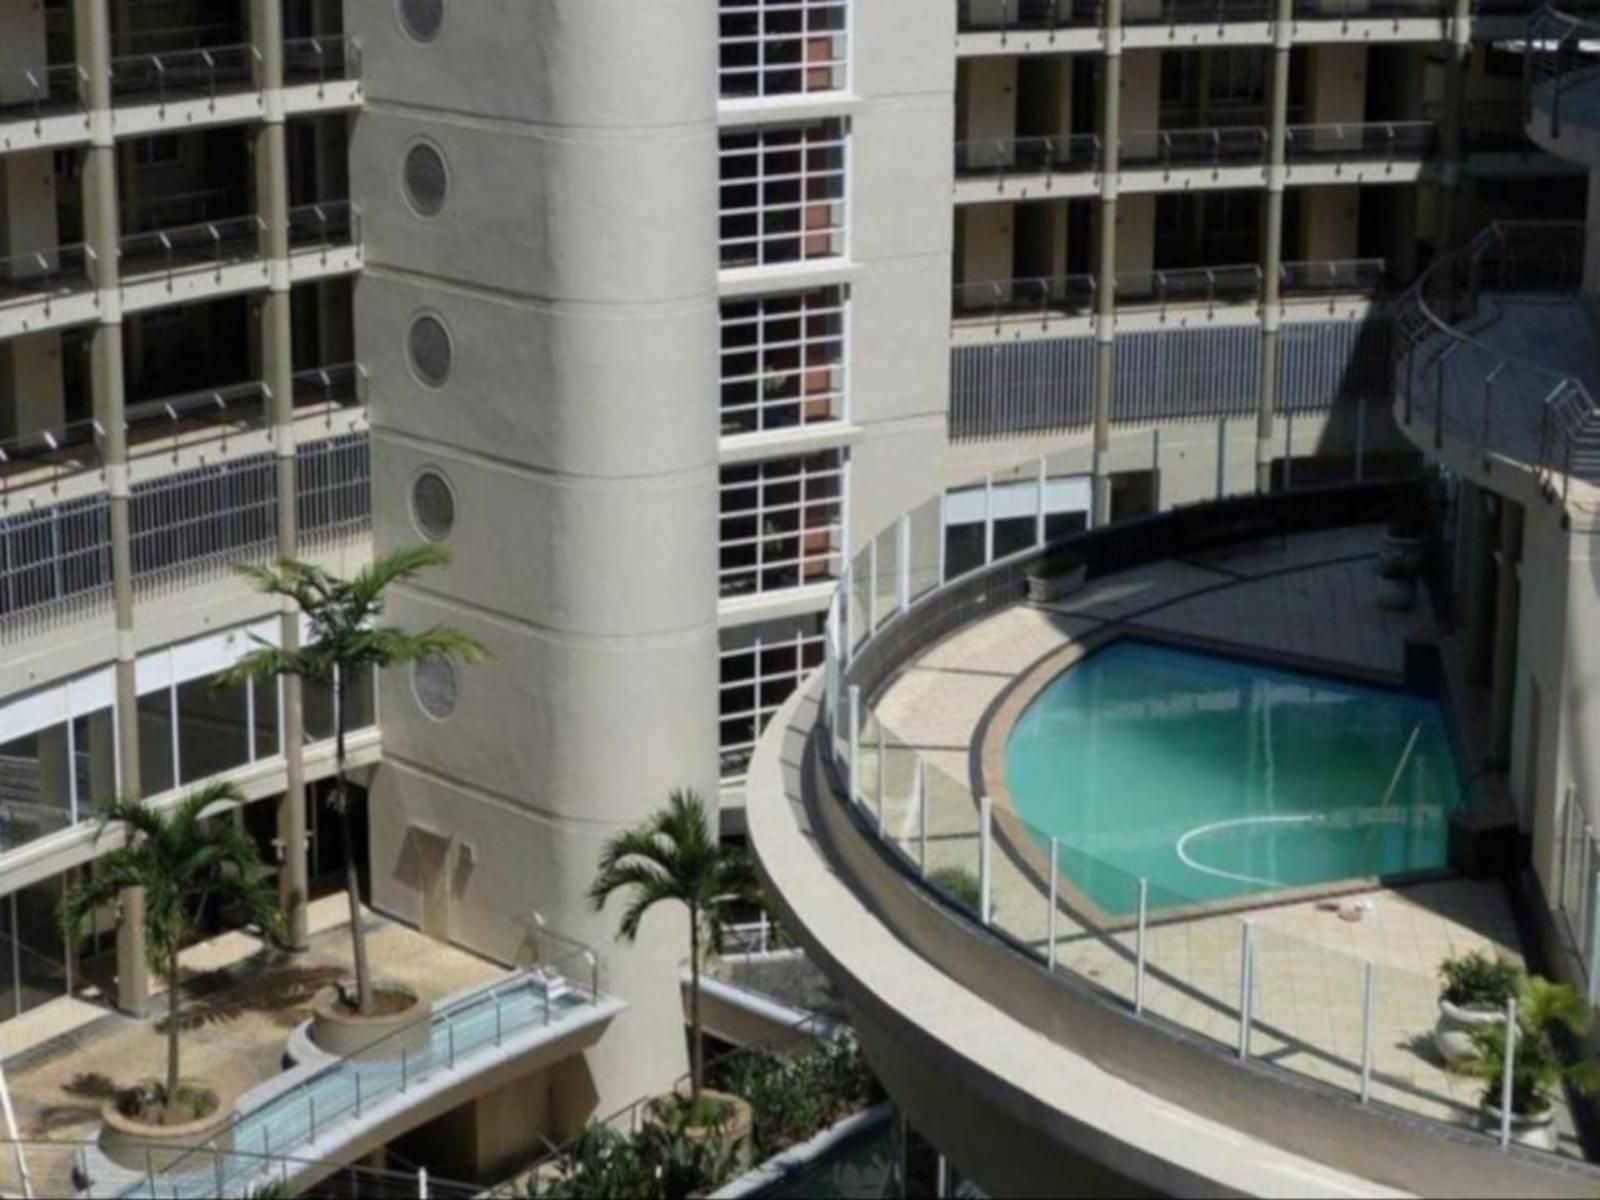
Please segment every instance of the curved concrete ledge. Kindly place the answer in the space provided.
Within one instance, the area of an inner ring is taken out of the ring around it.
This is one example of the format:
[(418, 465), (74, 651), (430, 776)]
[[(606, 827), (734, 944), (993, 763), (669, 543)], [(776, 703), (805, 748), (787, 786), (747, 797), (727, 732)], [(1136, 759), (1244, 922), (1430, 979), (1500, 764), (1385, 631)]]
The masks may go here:
[(1060, 1195), (1066, 1182), (1082, 1194), (1325, 1195), (1593, 1196), (1594, 1172), (1517, 1154), (1503, 1155), (1477, 1138), (1404, 1114), (1364, 1108), (1326, 1087), (1293, 1079), (1115, 1007), (1081, 982), (1052, 975), (1001, 938), (979, 930), (894, 865), (836, 795), (821, 766), (816, 728), (822, 680), (815, 676), (776, 716), (752, 761), (747, 798), (750, 834), (760, 870), (789, 926), (841, 992), (870, 1060), (911, 1123), (979, 1184), (999, 1194)]
[[(1532, 88), (1526, 129), (1529, 137), (1537, 146), (1562, 159), (1592, 167), (1600, 166), (1600, 66), (1549, 80)], [(1561, 88), (1559, 124), (1553, 119), (1552, 109), (1558, 84)]]

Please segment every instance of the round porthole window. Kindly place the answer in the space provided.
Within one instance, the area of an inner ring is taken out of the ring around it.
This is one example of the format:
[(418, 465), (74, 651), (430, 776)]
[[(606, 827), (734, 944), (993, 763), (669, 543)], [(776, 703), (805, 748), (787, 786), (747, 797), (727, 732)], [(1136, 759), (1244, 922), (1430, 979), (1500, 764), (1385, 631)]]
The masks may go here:
[(425, 658), (416, 662), (413, 669), (413, 688), (418, 704), (427, 715), (437, 720), (443, 720), (451, 716), (456, 707), (458, 695), (458, 679), (454, 666), (447, 660), (436, 658)]
[(415, 41), (426, 43), (435, 40), (442, 24), (444, 13), (444, 0), (399, 0), (399, 11), (402, 24), (406, 31)]
[(406, 152), (403, 169), (404, 188), (409, 203), (417, 214), (424, 217), (433, 217), (440, 213), (445, 205), (449, 182), (447, 166), (441, 152), (430, 142), (417, 142)]
[(430, 470), (418, 476), (412, 489), (412, 505), (414, 521), (424, 536), (433, 541), (441, 541), (451, 533), (455, 519), (455, 498), (451, 488), (442, 475)]
[(413, 321), (408, 334), (407, 346), (410, 365), (417, 378), (430, 387), (439, 388), (444, 386), (449, 378), (453, 361), (453, 344), (448, 331), (440, 319), (430, 314), (423, 314)]

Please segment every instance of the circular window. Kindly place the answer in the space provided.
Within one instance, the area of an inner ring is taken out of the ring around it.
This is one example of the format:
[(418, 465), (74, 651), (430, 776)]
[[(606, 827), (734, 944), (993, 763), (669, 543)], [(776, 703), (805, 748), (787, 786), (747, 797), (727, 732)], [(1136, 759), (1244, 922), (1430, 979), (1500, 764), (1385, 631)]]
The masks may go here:
[(442, 24), (444, 13), (444, 0), (399, 0), (399, 11), (402, 24), (409, 35), (416, 41), (425, 43), (435, 40)]
[(434, 388), (442, 387), (448, 381), (453, 361), (453, 345), (449, 334), (441, 319), (425, 313), (414, 320), (408, 334), (408, 354), (413, 371), (422, 382)]
[(455, 710), (458, 696), (458, 678), (453, 665), (448, 660), (437, 658), (425, 658), (417, 661), (413, 670), (413, 688), (418, 703), (425, 713), (437, 720), (447, 719)]
[(409, 149), (404, 160), (403, 180), (408, 201), (418, 215), (426, 217), (436, 216), (444, 208), (448, 187), (448, 172), (443, 156), (433, 144), (419, 141)]
[(430, 470), (421, 474), (414, 483), (412, 493), (413, 516), (418, 529), (430, 540), (439, 541), (448, 536), (455, 522), (455, 498), (452, 490), (442, 475)]

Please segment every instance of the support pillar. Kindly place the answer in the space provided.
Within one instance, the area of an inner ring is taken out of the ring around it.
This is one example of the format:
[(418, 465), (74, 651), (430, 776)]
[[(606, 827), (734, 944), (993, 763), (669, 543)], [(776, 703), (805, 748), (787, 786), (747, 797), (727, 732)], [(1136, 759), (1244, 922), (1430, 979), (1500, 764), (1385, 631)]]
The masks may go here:
[(1096, 528), (1111, 520), (1111, 483), (1109, 469), (1110, 431), (1116, 372), (1115, 341), (1118, 191), (1121, 87), (1121, 0), (1105, 0), (1102, 32), (1103, 50), (1101, 101), (1101, 183), (1095, 331), (1096, 346), (1092, 523)]
[[(258, 52), (258, 82), (263, 94), (263, 122), (255, 136), (256, 209), (262, 221), (261, 250), (268, 267), (268, 289), (258, 308), (262, 382), (266, 390), (276, 460), (278, 557), (287, 560), (298, 556), (297, 468), (292, 365), (292, 315), (288, 229), (288, 168), (283, 87), (282, 4), (277, 0), (251, 0), (251, 29)], [(279, 890), (289, 948), (300, 950), (308, 946), (308, 883), (306, 799), (302, 729), (302, 685), (296, 677), (280, 681), (284, 690), (282, 747), (286, 763), (286, 789), (277, 806), (277, 831), (280, 857)], [(285, 650), (299, 647), (299, 614), (292, 600), (281, 601), (280, 637)]]
[(1438, 240), (1436, 259), (1449, 254), (1457, 244), (1458, 194), (1462, 181), (1462, 131), (1466, 75), (1471, 53), (1472, 0), (1454, 0), (1446, 50), (1445, 96), (1440, 131), (1440, 158), (1438, 182)]
[(1502, 498), (1497, 557), (1495, 617), (1490, 715), (1490, 761), (1497, 765), (1508, 765), (1511, 757), (1512, 728), (1515, 697), (1520, 589), (1518, 576), (1523, 534), (1523, 508)]
[(1293, 0), (1278, 0), (1273, 46), (1267, 160), (1267, 193), (1262, 227), (1261, 270), (1261, 332), (1256, 445), (1256, 492), (1270, 491), (1278, 391), (1281, 315), (1281, 276), (1289, 78), (1293, 21)]
[[(131, 492), (124, 408), (123, 329), (120, 302), (118, 251), (119, 235), (117, 152), (111, 118), (110, 23), (108, 0), (75, 0), (73, 13), (78, 65), (85, 74), (90, 136), (83, 172), (84, 241), (91, 252), (100, 318), (91, 336), (91, 377), (94, 413), (101, 430), (100, 449), (108, 487), (113, 611), (116, 634), (115, 695), (118, 735), (118, 787), (123, 796), (141, 795), (130, 511)], [(136, 888), (123, 894), (117, 943), (118, 1006), (127, 1012), (142, 1015), (148, 1007), (149, 979), (143, 924), (144, 896)]]

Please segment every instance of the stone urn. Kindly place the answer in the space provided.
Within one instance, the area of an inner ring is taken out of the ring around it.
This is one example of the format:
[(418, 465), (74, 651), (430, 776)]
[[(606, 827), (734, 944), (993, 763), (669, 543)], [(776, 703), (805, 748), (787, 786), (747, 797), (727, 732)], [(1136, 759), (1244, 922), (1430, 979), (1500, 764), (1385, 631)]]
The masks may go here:
[(1083, 587), (1087, 577), (1087, 564), (1080, 564), (1065, 571), (1050, 576), (1030, 574), (1027, 578), (1027, 598), (1031, 603), (1044, 603), (1061, 599), (1074, 593)]
[(1434, 1044), (1440, 1056), (1448, 1066), (1457, 1067), (1479, 1060), (1481, 1054), (1473, 1038), (1474, 1031), (1492, 1028), (1505, 1022), (1505, 1012), (1499, 1009), (1460, 1007), (1441, 997), (1438, 1001), (1439, 1014), (1434, 1031)]
[[(1548, 1106), (1541, 1112), (1529, 1115), (1513, 1112), (1511, 1122), (1511, 1140), (1516, 1144), (1547, 1152), (1555, 1152), (1558, 1148), (1558, 1137), (1554, 1119), (1554, 1108)], [(1486, 1104), (1480, 1109), (1479, 1129), (1498, 1137), (1501, 1127), (1501, 1109), (1491, 1104)]]

